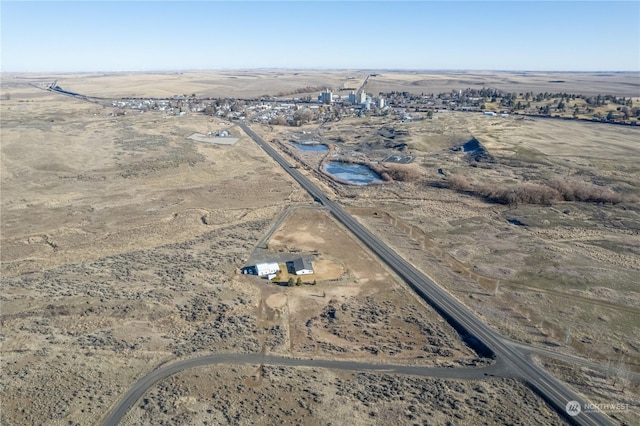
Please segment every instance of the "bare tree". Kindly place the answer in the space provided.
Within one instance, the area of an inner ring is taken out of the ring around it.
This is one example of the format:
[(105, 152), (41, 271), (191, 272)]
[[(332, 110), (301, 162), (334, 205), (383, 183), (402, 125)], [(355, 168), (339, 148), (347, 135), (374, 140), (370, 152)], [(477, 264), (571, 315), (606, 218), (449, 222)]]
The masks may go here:
[(286, 119), (284, 117), (280, 116), (274, 116), (269, 122), (269, 124), (274, 125), (286, 125), (288, 124)]
[(304, 110), (299, 110), (294, 113), (293, 118), (294, 122), (296, 126), (300, 126), (301, 124), (305, 124), (310, 122), (313, 118), (313, 114), (310, 109), (302, 109)]

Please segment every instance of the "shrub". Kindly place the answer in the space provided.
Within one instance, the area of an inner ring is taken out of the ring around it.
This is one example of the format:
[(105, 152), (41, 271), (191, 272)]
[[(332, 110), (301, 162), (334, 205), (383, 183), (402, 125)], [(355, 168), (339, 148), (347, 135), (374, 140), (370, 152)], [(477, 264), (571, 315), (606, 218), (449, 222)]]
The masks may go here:
[(461, 191), (467, 191), (471, 189), (471, 185), (465, 176), (455, 174), (448, 177), (446, 182), (449, 189)]
[(561, 198), (558, 191), (545, 185), (527, 183), (522, 184), (503, 186), (481, 185), (474, 188), (474, 192), (492, 202), (509, 205), (518, 204), (538, 204), (549, 205)]
[(522, 183), (510, 185), (481, 184), (473, 185), (463, 175), (452, 175), (447, 178), (445, 185), (448, 189), (464, 192), (470, 192), (475, 195), (482, 197), (491, 202), (509, 205), (526, 204), (534, 204), (549, 205), (555, 202), (562, 201), (596, 202), (617, 204), (625, 200), (632, 202), (638, 201), (635, 197), (631, 196), (626, 197), (608, 188), (577, 180), (563, 180), (559, 178), (553, 178), (544, 184), (536, 183)]
[(274, 125), (283, 125), (281, 126), (288, 125), (288, 124), (287, 120), (283, 117), (279, 116), (274, 116), (269, 122), (269, 124)]
[(621, 195), (607, 188), (591, 184), (586, 182), (574, 180), (562, 180), (558, 178), (553, 178), (547, 184), (558, 191), (565, 201), (573, 201), (596, 202), (610, 203), (615, 204), (623, 201)]
[(408, 165), (393, 164), (395, 165), (388, 165), (386, 171), (394, 180), (399, 181), (409, 182), (418, 180), (421, 176), (421, 172), (412, 166)]

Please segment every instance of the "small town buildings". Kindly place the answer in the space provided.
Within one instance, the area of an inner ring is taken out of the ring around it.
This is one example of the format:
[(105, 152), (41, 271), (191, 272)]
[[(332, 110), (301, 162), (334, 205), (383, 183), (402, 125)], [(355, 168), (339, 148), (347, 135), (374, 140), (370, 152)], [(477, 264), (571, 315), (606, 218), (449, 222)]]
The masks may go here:
[(314, 272), (313, 268), (312, 263), (309, 259), (303, 258), (297, 258), (293, 262), (294, 271), (296, 275), (304, 275), (313, 274)]

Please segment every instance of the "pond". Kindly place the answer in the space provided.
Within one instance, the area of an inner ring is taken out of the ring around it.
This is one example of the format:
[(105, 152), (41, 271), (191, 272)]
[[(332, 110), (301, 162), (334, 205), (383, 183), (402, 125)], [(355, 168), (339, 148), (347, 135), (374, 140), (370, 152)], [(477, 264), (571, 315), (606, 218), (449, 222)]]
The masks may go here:
[(323, 166), (324, 170), (338, 179), (344, 181), (354, 184), (361, 185), (384, 182), (378, 174), (366, 166), (362, 165), (335, 161), (330, 161)]
[(328, 149), (329, 148), (325, 145), (316, 143), (308, 142), (310, 143), (299, 143), (291, 141), (290, 144), (301, 150), (306, 151), (317, 151), (315, 152), (323, 151), (327, 151)]

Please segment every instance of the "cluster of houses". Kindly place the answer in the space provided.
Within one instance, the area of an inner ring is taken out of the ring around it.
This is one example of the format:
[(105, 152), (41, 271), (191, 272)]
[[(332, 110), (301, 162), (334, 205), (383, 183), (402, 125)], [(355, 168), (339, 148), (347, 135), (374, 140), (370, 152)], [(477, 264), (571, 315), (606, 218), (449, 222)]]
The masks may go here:
[[(319, 94), (318, 99), (314, 101), (311, 97), (301, 98), (236, 99), (232, 98), (198, 98), (194, 95), (180, 95), (165, 99), (153, 98), (133, 98), (112, 100), (109, 105), (120, 110), (157, 111), (179, 116), (189, 113), (202, 113), (228, 119), (250, 120), (257, 123), (291, 125), (299, 125), (299, 122), (336, 120), (341, 118), (368, 115), (398, 115), (404, 121), (410, 121), (408, 113), (433, 111), (438, 112), (454, 109), (469, 111), (479, 110), (478, 102), (481, 98), (473, 97), (466, 97), (463, 107), (457, 104), (461, 102), (458, 94), (422, 95), (400, 92), (381, 94), (375, 100), (363, 91), (352, 92), (345, 96), (336, 95), (327, 89)], [(299, 120), (301, 113), (306, 113), (309, 118)]]
[[(451, 111), (482, 112), (489, 116), (509, 117), (509, 113), (550, 117), (565, 118), (579, 118), (578, 114), (587, 114), (594, 111), (593, 107), (610, 104), (619, 105), (617, 112), (610, 109), (606, 117), (596, 112), (592, 120), (621, 124), (639, 125), (640, 121), (630, 119), (630, 115), (635, 118), (640, 117), (640, 108), (635, 107), (632, 99), (616, 98), (609, 95), (594, 97), (563, 93), (538, 93), (528, 92), (524, 94), (509, 93), (484, 87), (480, 89), (469, 88), (434, 94), (393, 91), (379, 94), (375, 100), (363, 90), (353, 91), (346, 96), (334, 94), (329, 88), (321, 92), (315, 101), (311, 96), (290, 98), (267, 96), (247, 99), (225, 98), (198, 98), (195, 93), (191, 95), (176, 95), (169, 98), (132, 98), (112, 99), (102, 105), (117, 108), (111, 115), (125, 115), (127, 110), (148, 111), (161, 111), (167, 114), (181, 116), (188, 113), (202, 113), (228, 119), (249, 120), (260, 123), (297, 126), (314, 121), (326, 122), (348, 117), (372, 115), (397, 116), (403, 121), (427, 118), (434, 118), (433, 114)], [(564, 109), (565, 101), (584, 99), (587, 106), (576, 106), (573, 116), (559, 115)], [(54, 82), (41, 88), (88, 100), (89, 97), (63, 89)], [(103, 102), (106, 98), (91, 98), (93, 102)], [(427, 113), (423, 116), (413, 117), (417, 113)], [(545, 100), (547, 105), (540, 105)]]

